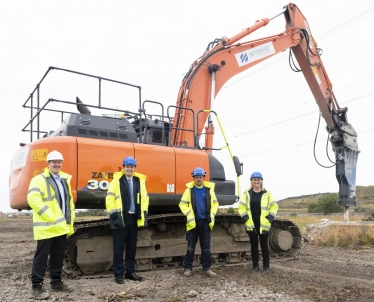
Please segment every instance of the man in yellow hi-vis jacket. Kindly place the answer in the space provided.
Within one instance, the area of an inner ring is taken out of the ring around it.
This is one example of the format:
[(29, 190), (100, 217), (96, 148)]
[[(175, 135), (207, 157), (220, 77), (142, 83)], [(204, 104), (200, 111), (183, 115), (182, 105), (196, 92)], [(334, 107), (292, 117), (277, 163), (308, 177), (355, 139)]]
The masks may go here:
[(126, 252), (125, 259), (126, 269), (125, 278), (135, 281), (142, 281), (143, 278), (135, 274), (135, 263), (137, 236), (139, 227), (147, 227), (147, 222), (149, 198), (145, 187), (146, 176), (142, 174), (135, 172), (136, 166), (136, 161), (133, 157), (129, 156), (124, 159), (122, 165), (124, 170), (114, 173), (113, 178), (108, 189), (106, 200), (106, 208), (110, 215), (110, 226), (112, 230), (114, 251), (113, 258), (113, 270), (115, 278), (115, 282), (119, 284), (123, 284), (124, 267), (123, 258), (124, 246), (126, 243)]
[(49, 292), (43, 288), (44, 277), (49, 254), (50, 258), (50, 269), (51, 291), (70, 292), (72, 288), (63, 283), (61, 279), (66, 240), (67, 237), (75, 232), (73, 227), (75, 215), (74, 209), (75, 209), (70, 185), (71, 175), (61, 171), (63, 159), (62, 153), (55, 151), (51, 151), (47, 156), (47, 162), (48, 166), (43, 173), (34, 177), (30, 182), (27, 199), (29, 205), (33, 211), (33, 225), (34, 239), (37, 240), (37, 247), (33, 261), (32, 272), (32, 282), (33, 294), (35, 299), (45, 299), (49, 297)]
[(187, 251), (184, 261), (184, 275), (188, 277), (192, 275), (192, 264), (193, 264), (195, 248), (198, 240), (200, 241), (201, 253), (201, 263), (204, 273), (208, 276), (214, 277), (217, 274), (211, 270), (210, 245), (211, 236), (210, 232), (213, 228), (216, 214), (219, 206), (214, 190), (215, 184), (211, 182), (204, 181), (206, 173), (202, 168), (198, 167), (193, 170), (192, 175), (194, 181), (186, 184), (187, 188), (185, 191), (179, 204), (180, 209), (187, 219), (187, 234), (186, 238), (188, 242)]

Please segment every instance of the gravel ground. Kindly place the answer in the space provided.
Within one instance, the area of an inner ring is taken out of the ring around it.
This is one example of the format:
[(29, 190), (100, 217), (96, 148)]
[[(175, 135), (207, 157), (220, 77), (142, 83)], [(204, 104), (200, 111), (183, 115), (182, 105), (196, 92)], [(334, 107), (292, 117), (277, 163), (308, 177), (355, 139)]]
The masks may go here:
[[(286, 301), (290, 302), (303, 301), (374, 301), (374, 249), (369, 248), (353, 249), (330, 248), (305, 245), (298, 257), (290, 261), (271, 262), (271, 271), (267, 274), (262, 272), (252, 273), (251, 265), (245, 264), (223, 267), (213, 267), (218, 276), (214, 278), (204, 276), (201, 269), (194, 269), (192, 277), (184, 277), (182, 269), (176, 269), (141, 272), (137, 273), (146, 279), (142, 282), (137, 282), (126, 280), (123, 285), (116, 284), (113, 278), (81, 279), (65, 274), (64, 281), (74, 288), (73, 292), (64, 294), (52, 293), (48, 301), (165, 301), (173, 302), (182, 301), (223, 301), (227, 302), (246, 301)], [(31, 218), (0, 218), (0, 301), (28, 301), (33, 300), (31, 293), (31, 266), (36, 244), (33, 239)], [(49, 282), (47, 272), (45, 283), (47, 289)]]

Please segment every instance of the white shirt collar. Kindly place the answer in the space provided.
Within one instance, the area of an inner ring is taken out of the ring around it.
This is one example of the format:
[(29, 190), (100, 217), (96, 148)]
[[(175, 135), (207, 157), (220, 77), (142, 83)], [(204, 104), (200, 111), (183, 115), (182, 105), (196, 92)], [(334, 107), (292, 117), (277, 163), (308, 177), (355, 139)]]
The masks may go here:
[(54, 178), (55, 179), (61, 180), (59, 179), (61, 179), (60, 174), (56, 175), (52, 173), (50, 173)]

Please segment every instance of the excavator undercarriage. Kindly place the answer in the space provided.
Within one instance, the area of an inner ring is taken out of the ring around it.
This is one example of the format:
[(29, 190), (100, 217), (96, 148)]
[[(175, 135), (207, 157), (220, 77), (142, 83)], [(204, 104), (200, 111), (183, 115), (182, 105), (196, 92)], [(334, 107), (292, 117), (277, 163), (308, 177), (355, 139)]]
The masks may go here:
[[(178, 213), (149, 216), (148, 227), (140, 230), (138, 234), (136, 260), (136, 270), (141, 271), (165, 269), (182, 267), (187, 245), (185, 216)], [(72, 273), (84, 277), (92, 278), (112, 274), (113, 245), (111, 231), (109, 227), (109, 219), (98, 219), (100, 220), (76, 222), (76, 232), (68, 240), (65, 255), (66, 268)], [(244, 263), (251, 261), (250, 242), (244, 226), (237, 214), (218, 214), (211, 236), (211, 259), (213, 265), (220, 265)], [(272, 225), (269, 241), (272, 260), (283, 260), (292, 259), (302, 247), (302, 238), (298, 227), (288, 220), (275, 220)], [(196, 247), (194, 266), (200, 266), (200, 248), (198, 243)]]

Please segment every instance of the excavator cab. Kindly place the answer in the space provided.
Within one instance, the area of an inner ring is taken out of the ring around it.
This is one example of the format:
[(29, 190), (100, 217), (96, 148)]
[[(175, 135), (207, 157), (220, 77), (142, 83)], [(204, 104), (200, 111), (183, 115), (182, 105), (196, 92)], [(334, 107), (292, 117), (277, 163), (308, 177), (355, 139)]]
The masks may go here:
[(146, 144), (153, 144), (165, 146), (169, 146), (169, 122), (161, 121), (163, 120), (157, 119), (153, 120), (149, 118), (136, 119), (131, 123), (137, 134), (138, 140), (143, 142)]

